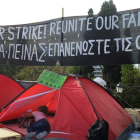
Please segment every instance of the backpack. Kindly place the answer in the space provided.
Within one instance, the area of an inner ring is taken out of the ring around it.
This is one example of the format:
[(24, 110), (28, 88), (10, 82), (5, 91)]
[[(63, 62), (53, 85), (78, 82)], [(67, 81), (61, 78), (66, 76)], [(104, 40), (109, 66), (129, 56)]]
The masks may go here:
[(87, 139), (90, 140), (108, 140), (109, 126), (108, 122), (104, 120), (97, 120), (97, 122), (96, 120), (92, 126), (91, 125), (88, 131), (88, 134)]

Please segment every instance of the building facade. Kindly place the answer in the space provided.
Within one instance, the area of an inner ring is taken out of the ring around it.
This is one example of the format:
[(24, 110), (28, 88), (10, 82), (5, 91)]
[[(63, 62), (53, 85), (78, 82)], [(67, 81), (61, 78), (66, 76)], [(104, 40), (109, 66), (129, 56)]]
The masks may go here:
[(101, 65), (95, 65), (91, 66), (94, 68), (94, 71), (91, 73), (94, 74), (94, 77), (103, 77), (102, 68), (104, 67)]

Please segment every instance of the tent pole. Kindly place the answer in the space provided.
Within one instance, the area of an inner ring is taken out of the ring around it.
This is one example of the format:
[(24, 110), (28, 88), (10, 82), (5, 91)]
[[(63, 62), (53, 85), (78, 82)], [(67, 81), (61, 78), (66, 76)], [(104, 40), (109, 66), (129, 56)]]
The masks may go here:
[(96, 115), (98, 120), (100, 120), (100, 119), (93, 104), (87, 92), (82, 84), (78, 78), (79, 77), (75, 77), (78, 81), (80, 85), (81, 85), (87, 96), (89, 100), (94, 111)]
[[(62, 66), (60, 66), (60, 72), (62, 75), (63, 71), (63, 67), (62, 60), (63, 55), (61, 53), (61, 62)], [(62, 23), (61, 24), (61, 43), (63, 43), (63, 38), (62, 27)], [(62, 8), (62, 22), (64, 20), (64, 8)]]

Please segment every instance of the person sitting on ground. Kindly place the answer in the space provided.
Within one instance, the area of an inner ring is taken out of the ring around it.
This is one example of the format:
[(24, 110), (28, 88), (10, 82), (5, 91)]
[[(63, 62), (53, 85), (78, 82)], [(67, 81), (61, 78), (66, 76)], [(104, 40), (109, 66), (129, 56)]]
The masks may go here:
[(29, 112), (25, 112), (22, 114), (26, 117), (30, 117), (34, 116), (35, 119), (35, 123), (31, 125), (27, 128), (28, 133), (25, 135), (25, 138), (30, 138), (36, 136), (37, 139), (42, 139), (46, 134), (47, 136), (47, 134), (50, 129), (50, 125), (46, 118), (47, 113), (48, 115), (48, 110), (47, 106), (43, 105), (44, 106), (39, 106), (38, 109), (38, 111)]

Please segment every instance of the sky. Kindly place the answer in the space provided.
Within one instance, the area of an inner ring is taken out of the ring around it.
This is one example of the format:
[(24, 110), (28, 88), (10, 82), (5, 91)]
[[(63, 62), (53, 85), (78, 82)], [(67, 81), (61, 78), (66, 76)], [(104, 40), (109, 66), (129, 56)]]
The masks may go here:
[[(12, 25), (25, 24), (39, 22), (53, 19), (62, 17), (62, 8), (64, 8), (64, 17), (75, 16), (82, 16), (87, 15), (88, 10), (91, 8), (93, 9), (95, 15), (99, 13), (101, 6), (105, 0), (4, 0), (0, 0), (0, 14), (1, 12), (0, 20), (0, 24), (1, 26), (6, 25)], [(140, 0), (113, 0), (113, 1), (116, 6), (118, 12), (128, 10), (140, 8)]]

